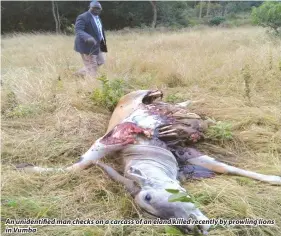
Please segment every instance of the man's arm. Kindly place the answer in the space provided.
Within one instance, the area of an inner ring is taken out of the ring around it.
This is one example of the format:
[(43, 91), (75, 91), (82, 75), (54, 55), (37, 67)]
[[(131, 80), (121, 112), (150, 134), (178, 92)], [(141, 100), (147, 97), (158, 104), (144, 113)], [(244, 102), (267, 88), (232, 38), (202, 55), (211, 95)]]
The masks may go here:
[(77, 36), (82, 39), (86, 42), (90, 42), (95, 44), (96, 42), (94, 38), (89, 34), (86, 31), (85, 33), (86, 24), (85, 20), (80, 16), (78, 16), (78, 17), (75, 24), (75, 30), (76, 36)]

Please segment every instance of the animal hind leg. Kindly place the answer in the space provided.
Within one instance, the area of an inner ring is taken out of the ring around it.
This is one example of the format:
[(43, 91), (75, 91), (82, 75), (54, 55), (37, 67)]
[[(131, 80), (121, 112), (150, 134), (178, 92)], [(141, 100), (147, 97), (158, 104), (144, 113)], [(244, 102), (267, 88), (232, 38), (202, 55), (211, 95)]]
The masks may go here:
[(78, 162), (68, 167), (64, 168), (46, 168), (24, 163), (16, 166), (17, 169), (24, 170), (28, 172), (42, 173), (45, 172), (64, 172), (82, 170), (87, 168), (93, 165), (96, 161), (105, 156), (121, 150), (127, 145), (135, 142), (135, 138), (137, 134), (143, 134), (150, 138), (152, 134), (151, 130), (143, 129), (133, 123), (125, 122), (118, 125), (111, 131), (104, 136), (97, 140), (86, 153), (82, 156)]
[(188, 162), (191, 164), (203, 167), (215, 172), (225, 174), (230, 174), (243, 176), (255, 179), (261, 181), (266, 182), (277, 185), (281, 185), (281, 178), (280, 176), (268, 175), (261, 174), (251, 171), (246, 170), (228, 165), (218, 161), (213, 158), (203, 154), (196, 150), (192, 148), (183, 148), (175, 151), (176, 155), (183, 161), (183, 160)]
[(191, 101), (193, 100), (188, 100), (184, 102), (178, 103), (175, 104), (175, 106), (183, 108), (187, 108), (194, 104), (196, 104), (204, 101), (203, 100), (202, 98), (201, 100)]

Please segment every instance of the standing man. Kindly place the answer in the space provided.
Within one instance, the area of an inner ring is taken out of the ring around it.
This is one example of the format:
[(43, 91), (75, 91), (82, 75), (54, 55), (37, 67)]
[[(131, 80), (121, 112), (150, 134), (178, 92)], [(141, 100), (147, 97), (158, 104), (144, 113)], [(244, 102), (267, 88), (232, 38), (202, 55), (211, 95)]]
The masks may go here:
[(78, 16), (76, 20), (75, 26), (75, 30), (76, 36), (74, 49), (81, 54), (84, 63), (84, 67), (76, 72), (74, 75), (83, 76), (87, 75), (95, 77), (97, 73), (97, 67), (105, 63), (103, 52), (107, 52), (106, 41), (104, 31), (101, 20), (99, 16), (102, 10), (101, 3), (94, 1), (90, 3), (88, 11)]

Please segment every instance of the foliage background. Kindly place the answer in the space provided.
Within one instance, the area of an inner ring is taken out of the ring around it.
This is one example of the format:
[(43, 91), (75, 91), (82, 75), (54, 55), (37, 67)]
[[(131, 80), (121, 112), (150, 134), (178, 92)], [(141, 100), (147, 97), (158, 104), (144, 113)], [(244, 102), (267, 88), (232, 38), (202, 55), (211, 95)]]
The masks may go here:
[[(253, 6), (259, 6), (262, 2), (251, 1), (247, 2), (230, 2), (210, 1), (209, 10), (207, 15), (208, 2), (192, 1), (188, 1), (170, 2), (164, 1), (162, 2), (156, 2), (157, 14), (157, 26), (164, 26), (181, 27), (190, 26), (198, 24), (208, 24), (209, 20), (219, 16), (234, 20), (235, 19), (248, 17)], [(3, 1), (1, 5), (2, 24), (1, 33), (15, 32), (48, 31), (50, 32), (55, 31), (55, 23), (52, 12), (52, 1)], [(110, 30), (116, 30), (128, 27), (146, 27), (151, 25), (153, 14), (151, 3), (148, 1), (128, 1), (100, 1), (104, 10), (101, 16), (105, 29)], [(89, 1), (58, 1), (56, 2), (61, 20), (61, 30), (67, 32), (67, 28), (75, 23), (76, 17), (88, 9)], [(202, 4), (202, 17), (199, 18), (200, 4)]]

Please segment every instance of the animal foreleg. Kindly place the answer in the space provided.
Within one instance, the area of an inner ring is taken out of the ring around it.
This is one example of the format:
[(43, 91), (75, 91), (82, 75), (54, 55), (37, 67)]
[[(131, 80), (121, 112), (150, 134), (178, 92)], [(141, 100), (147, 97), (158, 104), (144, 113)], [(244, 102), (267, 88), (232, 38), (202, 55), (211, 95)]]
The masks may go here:
[(125, 145), (132, 144), (136, 142), (135, 138), (137, 134), (143, 134), (148, 137), (152, 136), (152, 131), (138, 127), (135, 123), (125, 122), (118, 125), (111, 131), (101, 138), (83, 155), (81, 160), (77, 163), (68, 168), (71, 169), (84, 169), (90, 166), (102, 157), (123, 149)]
[(175, 106), (183, 108), (186, 108), (190, 106), (193, 102), (191, 100), (187, 100), (187, 101), (179, 103), (176, 103)]
[(132, 180), (124, 177), (118, 173), (118, 172), (108, 165), (105, 164), (99, 161), (95, 163), (102, 168), (113, 180), (120, 183), (124, 185), (126, 189), (130, 194), (134, 196), (140, 191), (140, 187)]
[(96, 141), (86, 153), (82, 155), (82, 156), (78, 162), (68, 167), (60, 168), (47, 168), (36, 166), (35, 166), (31, 164), (24, 163), (16, 166), (17, 169), (26, 171), (27, 172), (39, 173), (56, 172), (62, 172), (77, 171), (85, 169), (93, 165), (94, 162), (106, 155), (110, 154), (123, 148), (125, 143), (119, 143), (111, 145), (106, 145), (101, 142), (103, 138), (101, 138)]
[(217, 161), (213, 158), (203, 154), (196, 150), (192, 148), (187, 148), (180, 150), (177, 152), (183, 159), (186, 158), (186, 162), (187, 161), (191, 164), (203, 167), (212, 171), (219, 173), (226, 174), (230, 174), (243, 176), (255, 179), (260, 181), (272, 183), (271, 184), (281, 185), (281, 178), (280, 176), (268, 175), (260, 174), (255, 172), (242, 169), (225, 164), (221, 162)]
[(96, 141), (86, 153), (82, 156), (78, 162), (68, 167), (64, 168), (46, 168), (35, 166), (31, 164), (21, 164), (17, 166), (17, 169), (23, 169), (28, 172), (35, 172), (39, 173), (46, 172), (61, 172), (81, 170), (85, 169), (91, 166), (98, 160), (104, 156), (109, 155), (115, 152), (119, 151), (123, 149), (125, 145), (132, 144), (136, 141), (135, 138), (137, 134), (143, 134), (148, 137), (152, 136), (152, 131), (145, 129), (139, 127), (133, 123), (127, 122), (118, 125), (110, 132), (101, 138)]

